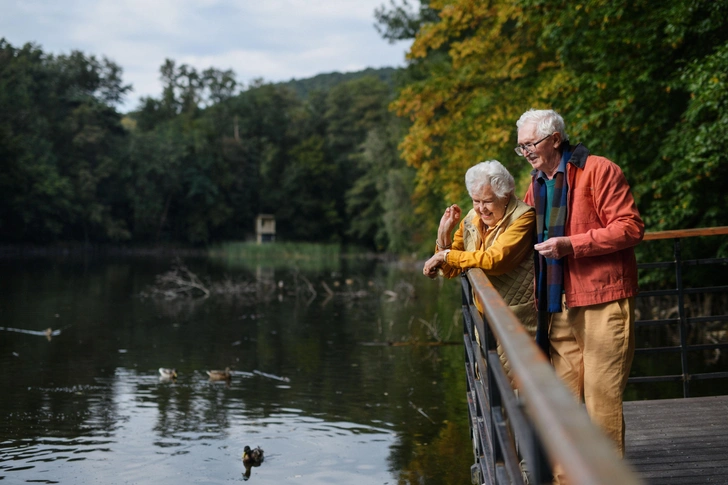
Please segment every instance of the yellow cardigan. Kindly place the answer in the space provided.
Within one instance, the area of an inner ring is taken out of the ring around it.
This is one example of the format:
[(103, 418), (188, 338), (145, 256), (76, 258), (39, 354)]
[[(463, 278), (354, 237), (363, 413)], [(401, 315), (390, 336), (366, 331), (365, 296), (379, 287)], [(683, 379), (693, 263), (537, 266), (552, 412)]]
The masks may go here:
[[(531, 257), (533, 252), (533, 233), (535, 229), (535, 211), (529, 211), (522, 215), (514, 221), (510, 225), (488, 248), (484, 247), (490, 233), (498, 229), (500, 222), (491, 228), (487, 228), (478, 215), (475, 212), (472, 222), (480, 232), (480, 247), (474, 251), (465, 251), (463, 236), (465, 219), (462, 221), (454, 236), (450, 252), (447, 256), (447, 261), (441, 267), (442, 275), (448, 278), (452, 278), (458, 275), (464, 270), (475, 267), (480, 268), (488, 275), (501, 275), (513, 270), (518, 267), (524, 257)], [(435, 251), (440, 251), (436, 246)]]
[[(478, 215), (473, 210), (464, 218), (454, 236), (452, 246), (445, 263), (440, 267), (440, 274), (448, 278), (456, 276), (465, 270), (476, 267), (482, 269), (486, 275), (493, 276), (494, 285), (526, 330), (535, 338), (537, 314), (534, 299), (532, 258), (536, 215), (534, 210), (528, 210), (512, 221), (510, 215), (524, 210), (524, 204), (513, 197), (506, 209), (506, 215), (492, 228), (487, 228)], [(466, 221), (472, 225), (480, 236), (475, 251), (465, 251), (464, 235)], [(512, 271), (516, 273), (515, 279), (526, 277), (525, 281), (514, 280), (515, 285), (502, 287), (494, 282), (498, 277)], [(506, 373), (510, 378), (510, 365), (503, 352), (501, 345), (497, 343), (497, 353)], [(530, 271), (518, 270), (525, 258), (529, 258)], [(480, 346), (480, 336), (475, 328), (476, 339)], [(475, 304), (479, 311), (483, 310), (476, 298)], [(524, 292), (512, 294), (512, 290)]]

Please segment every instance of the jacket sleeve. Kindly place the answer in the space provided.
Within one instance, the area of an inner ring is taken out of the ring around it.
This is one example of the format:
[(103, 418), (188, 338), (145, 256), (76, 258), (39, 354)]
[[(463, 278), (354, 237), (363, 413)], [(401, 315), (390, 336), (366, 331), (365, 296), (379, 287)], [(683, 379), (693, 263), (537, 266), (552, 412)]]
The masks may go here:
[(495, 275), (501, 275), (513, 270), (520, 264), (524, 257), (531, 256), (533, 249), (533, 238), (535, 227), (535, 214), (534, 210), (529, 210), (510, 225), (496, 240), (490, 247), (484, 250), (462, 251), (462, 234), (460, 247), (456, 249), (455, 242), (447, 258), (447, 262), (443, 267), (443, 274), (447, 275), (449, 271), (456, 270), (458, 274), (464, 270), (475, 267), (483, 269), (486, 274)]
[(577, 187), (572, 192), (571, 212), (569, 224), (570, 232), (569, 236), (574, 252), (573, 257), (577, 258), (604, 255), (637, 245), (642, 240), (644, 233), (644, 224), (638, 211), (627, 180), (620, 168), (612, 162), (602, 157), (591, 157), (587, 162), (587, 169), (592, 172), (591, 176), (582, 175), (583, 183), (576, 183)]

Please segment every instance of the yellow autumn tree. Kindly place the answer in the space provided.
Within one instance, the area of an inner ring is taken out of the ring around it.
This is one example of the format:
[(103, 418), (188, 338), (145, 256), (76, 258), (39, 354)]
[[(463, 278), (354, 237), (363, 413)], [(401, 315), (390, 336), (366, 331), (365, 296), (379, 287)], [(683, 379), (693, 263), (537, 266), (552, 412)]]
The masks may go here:
[(520, 182), (517, 194), (522, 194), (530, 167), (511, 150), (516, 144), (515, 120), (528, 108), (554, 108), (564, 116), (571, 141), (584, 143), (591, 151), (608, 157), (620, 165), (633, 186), (638, 205), (648, 223), (661, 228), (676, 228), (721, 223), (723, 202), (702, 195), (687, 205), (684, 195), (675, 194), (676, 179), (702, 188), (689, 191), (695, 194), (722, 194), (710, 185), (722, 182), (713, 167), (720, 167), (722, 136), (719, 121), (725, 93), (721, 75), (728, 41), (728, 0), (637, 0), (626, 2), (607, 0), (453, 0), (421, 0), (428, 10), (417, 27), (408, 57), (412, 76), (390, 108), (411, 121), (410, 130), (400, 144), (401, 155), (417, 172), (414, 196), (418, 210), (433, 232), (444, 206), (454, 202), (468, 202), (462, 176), (469, 166), (487, 159), (499, 159)]
[(432, 62), (425, 78), (405, 86), (391, 106), (399, 116), (410, 118), (411, 126), (400, 147), (403, 158), (417, 170), (415, 197), (420, 213), (430, 214), (432, 228), (438, 222), (436, 217), (447, 204), (467, 201), (467, 193), (463, 183), (465, 171), (474, 164), (489, 159), (499, 159), (517, 177), (529, 168), (513, 151), (515, 144), (515, 120), (540, 97), (538, 85), (551, 84), (549, 79), (558, 75), (557, 63), (539, 57), (534, 33), (523, 21), (523, 11), (511, 1), (458, 0), (453, 2), (434, 0), (428, 5), (438, 13), (439, 21), (422, 24), (408, 54), (409, 62), (425, 64), (436, 53), (445, 53), (445, 61)]

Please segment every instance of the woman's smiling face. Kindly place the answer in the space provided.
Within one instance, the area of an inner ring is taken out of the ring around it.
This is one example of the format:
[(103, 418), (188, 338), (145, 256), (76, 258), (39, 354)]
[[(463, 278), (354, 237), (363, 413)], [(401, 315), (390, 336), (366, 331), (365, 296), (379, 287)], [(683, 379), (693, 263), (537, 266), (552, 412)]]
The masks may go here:
[(509, 198), (503, 199), (498, 198), (489, 184), (482, 187), (479, 191), (471, 194), (474, 209), (481, 219), (488, 227), (492, 227), (500, 221), (504, 217), (507, 204)]

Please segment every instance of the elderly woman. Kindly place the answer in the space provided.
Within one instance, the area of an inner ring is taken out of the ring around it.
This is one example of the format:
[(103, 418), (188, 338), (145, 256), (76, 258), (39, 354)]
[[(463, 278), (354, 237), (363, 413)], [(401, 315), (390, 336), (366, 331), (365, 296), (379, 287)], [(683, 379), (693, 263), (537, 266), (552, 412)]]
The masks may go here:
[[(493, 160), (480, 163), (470, 168), (466, 173), (465, 179), (466, 187), (473, 202), (473, 208), (460, 223), (461, 209), (455, 204), (446, 209), (441, 219), (438, 231), (435, 254), (425, 263), (423, 273), (433, 279), (439, 274), (451, 278), (470, 268), (481, 268), (510, 308), (530, 333), (535, 336), (536, 324), (536, 309), (534, 301), (534, 274), (533, 249), (536, 215), (534, 209), (516, 198), (514, 194), (515, 182), (508, 170), (498, 161)], [(452, 232), (459, 222), (459, 227), (451, 240)]]

